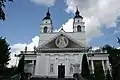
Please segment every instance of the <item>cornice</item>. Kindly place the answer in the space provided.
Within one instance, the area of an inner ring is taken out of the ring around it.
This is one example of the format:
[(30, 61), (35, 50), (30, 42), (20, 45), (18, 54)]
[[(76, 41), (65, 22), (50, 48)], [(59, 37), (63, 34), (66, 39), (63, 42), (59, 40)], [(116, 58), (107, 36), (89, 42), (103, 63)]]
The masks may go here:
[(43, 48), (45, 49), (39, 48), (39, 50), (37, 50), (37, 52), (42, 53), (51, 53), (49, 52), (53, 53), (57, 53), (56, 52), (58, 53), (65, 52), (63, 53), (68, 52), (86, 52), (88, 50), (85, 48), (45, 48), (47, 49)]

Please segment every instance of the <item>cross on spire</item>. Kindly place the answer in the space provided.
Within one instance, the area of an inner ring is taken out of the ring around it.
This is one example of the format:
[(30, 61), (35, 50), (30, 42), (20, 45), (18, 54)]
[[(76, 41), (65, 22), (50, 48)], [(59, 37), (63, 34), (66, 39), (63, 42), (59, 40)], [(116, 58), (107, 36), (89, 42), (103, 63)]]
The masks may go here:
[(118, 39), (117, 43), (120, 44), (120, 38), (118, 36)]
[(78, 6), (76, 6), (76, 10), (78, 10)]
[(48, 13), (50, 9), (50, 8), (49, 6), (48, 9)]
[(50, 10), (49, 6), (48, 9), (46, 13), (46, 17), (45, 15), (44, 19), (50, 19), (51, 13), (50, 15), (49, 8)]
[(76, 6), (76, 13), (75, 11), (76, 16), (79, 16), (79, 13), (78, 6)]
[(49, 8), (48, 6), (48, 13), (47, 11), (46, 16), (50, 17)]

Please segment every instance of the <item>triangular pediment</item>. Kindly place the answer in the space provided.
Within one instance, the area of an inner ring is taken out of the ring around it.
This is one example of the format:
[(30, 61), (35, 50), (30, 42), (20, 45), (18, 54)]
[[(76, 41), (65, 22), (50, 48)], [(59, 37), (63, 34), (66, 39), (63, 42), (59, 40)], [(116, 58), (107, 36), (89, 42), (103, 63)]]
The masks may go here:
[(76, 40), (62, 32), (62, 33), (59, 34), (53, 38), (43, 44), (38, 47), (39, 48), (45, 49), (48, 48), (85, 48), (85, 45), (84, 45), (80, 43)]

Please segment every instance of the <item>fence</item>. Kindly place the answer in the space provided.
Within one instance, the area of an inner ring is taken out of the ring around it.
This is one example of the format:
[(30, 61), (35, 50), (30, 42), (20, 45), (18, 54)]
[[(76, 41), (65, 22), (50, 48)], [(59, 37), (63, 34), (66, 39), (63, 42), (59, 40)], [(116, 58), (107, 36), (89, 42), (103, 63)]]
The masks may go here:
[(17, 74), (11, 77), (6, 79), (3, 78), (2, 80), (20, 80), (21, 76), (21, 74)]

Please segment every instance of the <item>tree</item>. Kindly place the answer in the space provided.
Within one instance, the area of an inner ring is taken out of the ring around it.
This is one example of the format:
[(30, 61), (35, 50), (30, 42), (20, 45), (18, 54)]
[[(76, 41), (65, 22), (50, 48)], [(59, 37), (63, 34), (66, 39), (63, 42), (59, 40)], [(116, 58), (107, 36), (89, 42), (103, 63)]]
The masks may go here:
[(6, 67), (5, 69), (4, 67), (4, 70), (1, 74), (0, 76), (11, 76), (15, 75), (15, 73), (16, 67), (12, 67), (10, 68)]
[(98, 60), (95, 60), (94, 63), (94, 70), (95, 80), (105, 80), (104, 69), (103, 71), (102, 61)]
[(106, 80), (112, 80), (112, 77), (111, 77), (109, 69), (108, 68), (106, 76)]
[(81, 73), (82, 77), (88, 80), (90, 80), (91, 79), (90, 72), (87, 59), (86, 54), (83, 55), (82, 64), (82, 69)]
[(6, 67), (6, 65), (10, 64), (8, 62), (10, 59), (10, 52), (11, 54), (10, 49), (12, 48), (10, 48), (8, 43), (6, 42), (6, 38), (4, 38), (0, 37), (0, 75), (2, 72), (4, 67)]
[(119, 80), (120, 78), (119, 74), (120, 76), (120, 49), (116, 49), (116, 48), (109, 46), (111, 45), (106, 45), (102, 48), (105, 50), (107, 50), (107, 52), (109, 55), (109, 59), (111, 66), (112, 70), (112, 74), (113, 80)]
[[(1, 0), (0, 1), (0, 20), (5, 20), (5, 11), (4, 13), (3, 9), (5, 6), (6, 0)], [(10, 1), (13, 2), (13, 0), (8, 0), (6, 1)]]
[(23, 73), (24, 71), (24, 54), (19, 61), (17, 72), (18, 73)]

